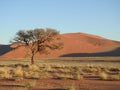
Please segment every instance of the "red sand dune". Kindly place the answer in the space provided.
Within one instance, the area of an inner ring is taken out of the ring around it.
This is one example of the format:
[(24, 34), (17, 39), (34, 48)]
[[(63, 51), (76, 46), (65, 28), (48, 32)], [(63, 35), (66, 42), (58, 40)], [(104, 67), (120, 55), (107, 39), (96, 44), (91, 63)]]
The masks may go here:
[[(94, 35), (82, 33), (70, 33), (66, 34), (62, 34), (61, 36), (61, 40), (64, 44), (64, 48), (61, 50), (52, 51), (49, 55), (36, 55), (37, 57), (41, 56), (42, 57), (56, 57), (69, 54), (76, 53), (98, 53), (111, 51), (118, 47), (120, 47), (120, 42), (107, 39)], [(26, 57), (26, 54), (25, 49), (26, 48), (22, 47), (14, 50), (12, 50), (2, 55), (1, 56), (1, 57), (8, 58), (19, 58)]]

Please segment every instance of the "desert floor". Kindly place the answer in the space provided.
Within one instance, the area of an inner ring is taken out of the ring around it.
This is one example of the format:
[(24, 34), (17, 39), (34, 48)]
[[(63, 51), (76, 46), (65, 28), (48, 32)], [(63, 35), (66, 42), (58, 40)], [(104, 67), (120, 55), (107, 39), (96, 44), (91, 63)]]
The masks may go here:
[[(40, 79), (42, 80), (37, 80), (37, 81), (34, 87), (30, 88), (32, 90), (120, 90), (120, 81), (109, 81), (93, 80), (88, 79), (78, 80), (64, 80), (48, 79)], [(27, 81), (23, 81), (19, 82), (21, 81), (18, 82), (5, 80), (1, 80), (0, 83), (0, 90), (29, 90), (30, 89), (22, 86), (22, 83), (25, 82)], [(29, 82), (34, 82), (31, 80), (29, 80)], [(68, 88), (70, 89), (67, 89)]]
[[(0, 79), (0, 90), (120, 90), (120, 80), (101, 80), (99, 76), (98, 75), (100, 74), (95, 74), (96, 70), (93, 75), (92, 73), (88, 73), (87, 71), (85, 72), (84, 71), (84, 67), (87, 68), (85, 67), (91, 68), (91, 66), (93, 70), (97, 68), (98, 66), (106, 68), (110, 69), (116, 69), (119, 71), (105, 71), (109, 74), (111, 74), (120, 75), (120, 57), (82, 57), (80, 58), (62, 58), (46, 59), (38, 60), (34, 61), (41, 67), (41, 65), (44, 65), (48, 67), (42, 67), (39, 73), (41, 74), (45, 72), (46, 72), (53, 76), (50, 79), (49, 77), (36, 79), (27, 79), (25, 78), (21, 80), (7, 79)], [(16, 67), (15, 64), (20, 64), (20, 66), (25, 64), (29, 64), (30, 62), (29, 60), (25, 60), (21, 59), (17, 60), (11, 59), (3, 59), (5, 60), (0, 60), (0, 66), (6, 68), (6, 66), (10, 67), (13, 67), (10, 69), (14, 69)], [(77, 67), (75, 66), (83, 67), (81, 68), (80, 68), (84, 73), (82, 74), (83, 78), (79, 79), (69, 78), (62, 77), (60, 78), (56, 78), (55, 79), (54, 74), (59, 75), (57, 74), (62, 75), (66, 73), (64, 70), (68, 70), (67, 71), (67, 75), (71, 75), (69, 74), (72, 73), (73, 77), (75, 72), (69, 71), (72, 70), (76, 70), (70, 67)], [(55, 64), (55, 68), (50, 66), (54, 66)], [(29, 70), (29, 68), (25, 69), (28, 70)], [(57, 71), (60, 70), (61, 72)], [(28, 84), (32, 83), (31, 84), (31, 85)], [(5, 66), (3, 66), (4, 64)], [(42, 77), (44, 77), (43, 75)], [(57, 66), (59, 67), (56, 67)]]

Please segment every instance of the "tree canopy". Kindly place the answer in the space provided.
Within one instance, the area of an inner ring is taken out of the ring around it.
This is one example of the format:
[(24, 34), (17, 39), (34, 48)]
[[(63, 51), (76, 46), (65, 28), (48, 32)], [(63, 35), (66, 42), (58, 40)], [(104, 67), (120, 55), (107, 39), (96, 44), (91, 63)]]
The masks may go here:
[(17, 48), (23, 46), (25, 46), (29, 51), (30, 49), (31, 57), (31, 64), (34, 64), (34, 58), (35, 54), (39, 52), (40, 53), (42, 53), (47, 54), (49, 50), (61, 49), (63, 48), (63, 44), (64, 43), (60, 42), (60, 36), (59, 31), (58, 31), (54, 29), (49, 28), (45, 29), (39, 28), (41, 29), (37, 28), (39, 29), (29, 30), (19, 30), (16, 34), (16, 35), (13, 40), (12, 43), (12, 44), (17, 43)]

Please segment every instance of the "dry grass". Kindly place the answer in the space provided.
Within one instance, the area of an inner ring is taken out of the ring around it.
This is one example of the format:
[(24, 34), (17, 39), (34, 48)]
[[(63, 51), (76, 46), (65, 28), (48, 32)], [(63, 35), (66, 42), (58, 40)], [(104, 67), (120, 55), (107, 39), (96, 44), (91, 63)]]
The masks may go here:
[[(108, 75), (112, 73), (112, 74), (119, 75), (120, 70), (118, 69), (120, 68), (111, 68), (110, 71), (108, 68), (110, 67), (106, 67), (92, 66), (92, 67), (87, 65), (85, 66), (65, 66), (46, 65), (42, 66), (36, 65), (29, 65), (25, 66), (23, 65), (21, 66), (15, 65), (10, 67), (5, 66), (0, 68), (0, 77), (4, 79), (5, 78), (14, 78), (19, 81), (25, 78), (34, 79), (52, 78), (69, 79), (74, 79), (79, 80), (85, 77), (86, 76), (91, 76), (95, 75), (97, 76), (99, 75), (102, 80), (106, 80), (108, 79)], [(118, 80), (119, 80), (119, 77), (117, 76), (111, 76), (111, 79)], [(109, 72), (107, 71), (109, 70)], [(18, 67), (15, 67), (16, 66)]]
[[(6, 60), (3, 62), (7, 64), (3, 64), (2, 65), (3, 61), (0, 61), (1, 62), (2, 62), (0, 66), (0, 79), (10, 79), (12, 78), (16, 80), (17, 81), (21, 81), (25, 79), (46, 79), (44, 78), (51, 79), (70, 79), (77, 80), (86, 79), (86, 76), (95, 76), (102, 80), (111, 80), (120, 81), (120, 58), (118, 57), (114, 58), (114, 59), (111, 57), (106, 57), (106, 60), (105, 58), (105, 57), (98, 58), (97, 56), (96, 58), (91, 57), (87, 57), (83, 58), (62, 58), (52, 59), (46, 60), (48, 59), (43, 59), (39, 61), (40, 60), (34, 60), (38, 63), (34, 65), (30, 65), (28, 60), (25, 60), (21, 59), (20, 63), (17, 61), (14, 60), (10, 61)], [(36, 81), (32, 83), (26, 83), (25, 85), (28, 87), (34, 86), (36, 83)], [(72, 89), (68, 89), (71, 90), (75, 90), (75, 86), (71, 86)], [(22, 89), (22, 90), (26, 89), (26, 87)], [(105, 59), (105, 60), (101, 60), (101, 59)], [(83, 60), (88, 59), (85, 61)], [(10, 62), (10, 64), (7, 63)], [(5, 89), (0, 89), (3, 90)], [(20, 90), (19, 88), (18, 90)], [(23, 63), (25, 64), (22, 64)]]

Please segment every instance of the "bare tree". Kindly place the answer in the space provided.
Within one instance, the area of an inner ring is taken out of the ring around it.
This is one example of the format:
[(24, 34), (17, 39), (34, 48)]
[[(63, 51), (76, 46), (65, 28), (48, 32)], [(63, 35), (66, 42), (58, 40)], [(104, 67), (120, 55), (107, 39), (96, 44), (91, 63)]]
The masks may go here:
[(53, 29), (47, 28), (46, 30), (44, 29), (38, 29), (30, 30), (24, 31), (26, 30), (21, 30), (17, 32), (15, 37), (12, 42), (12, 44), (17, 43), (17, 48), (23, 46), (25, 46), (29, 51), (30, 49), (31, 57), (31, 64), (34, 64), (34, 58), (35, 54), (39, 52), (40, 53), (46, 53), (44, 54), (48, 53), (49, 50), (62, 49), (63, 47), (63, 43), (60, 42), (60, 36), (59, 32)]

